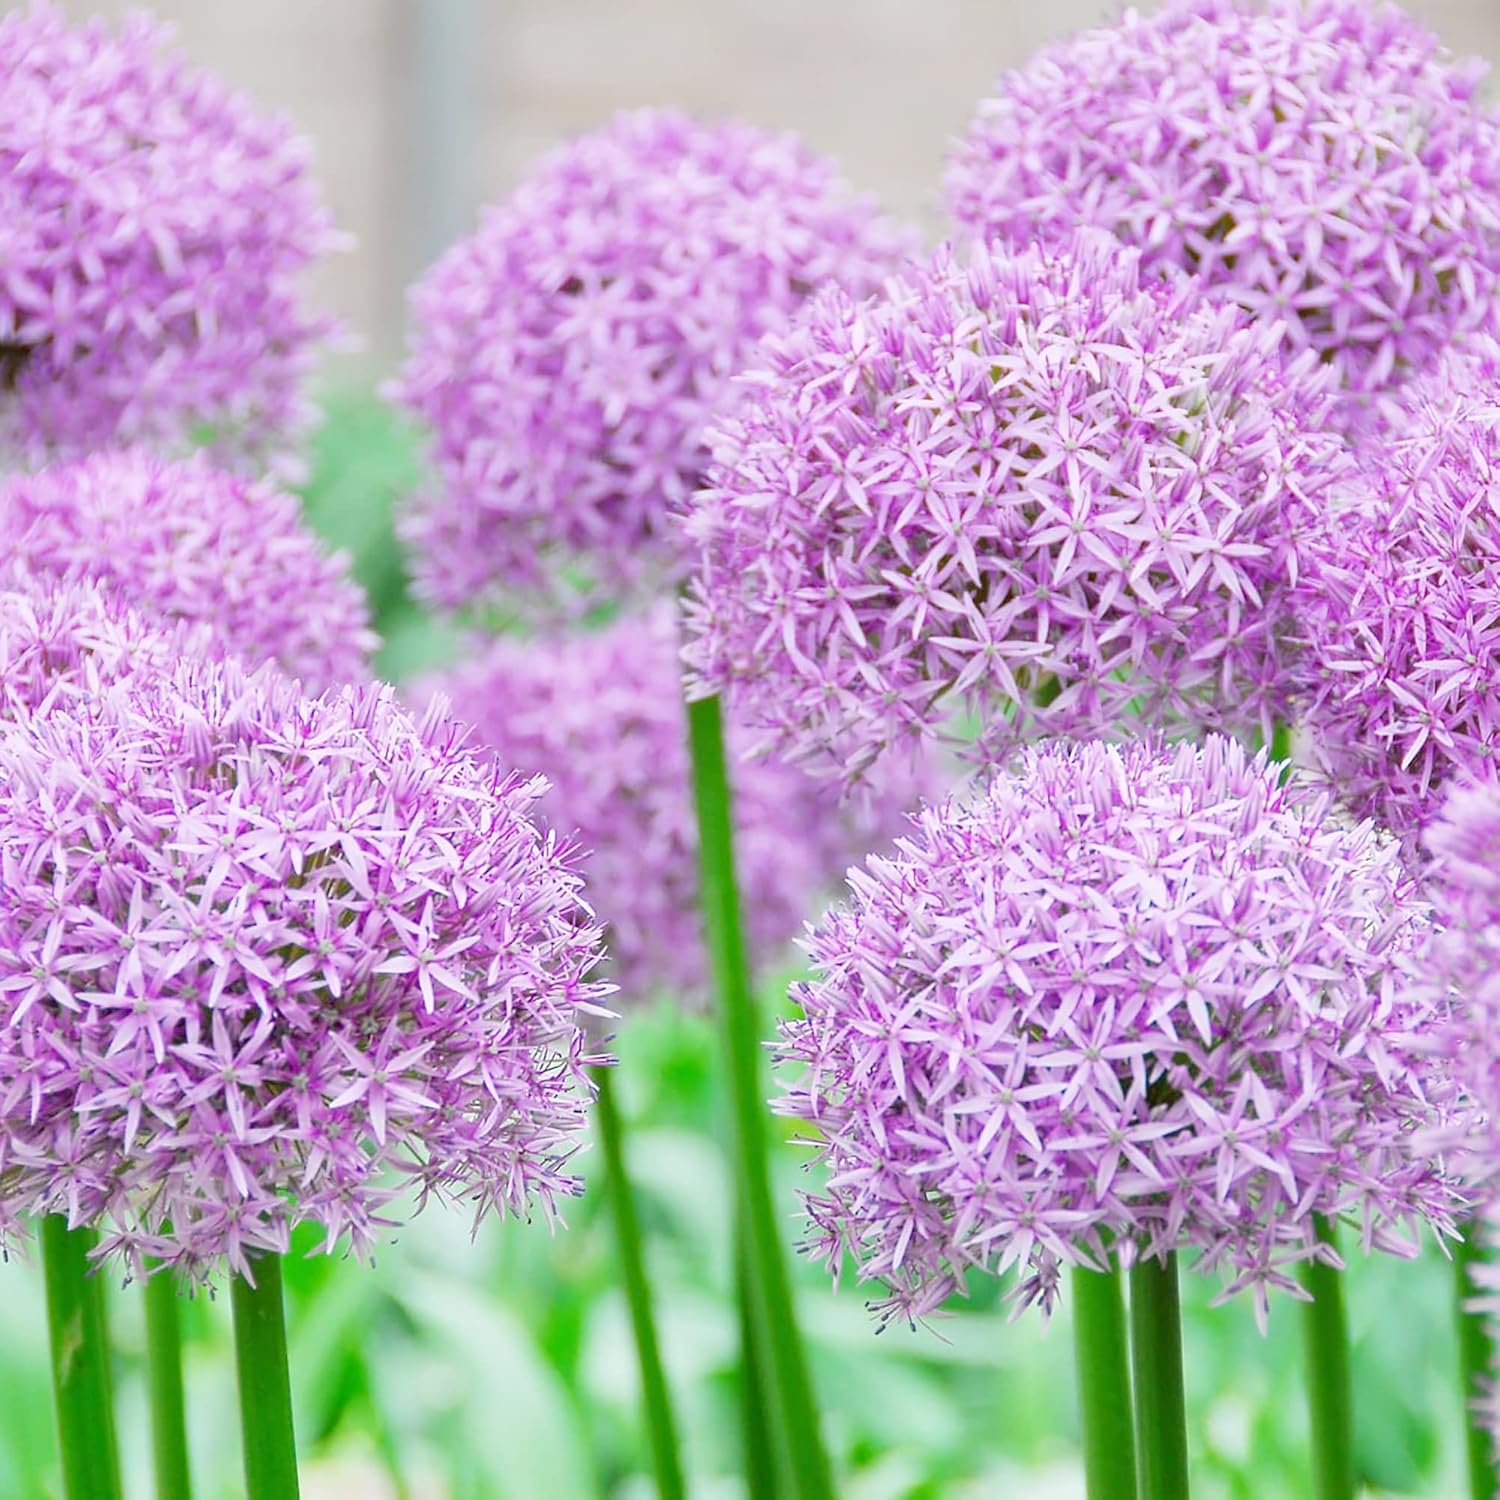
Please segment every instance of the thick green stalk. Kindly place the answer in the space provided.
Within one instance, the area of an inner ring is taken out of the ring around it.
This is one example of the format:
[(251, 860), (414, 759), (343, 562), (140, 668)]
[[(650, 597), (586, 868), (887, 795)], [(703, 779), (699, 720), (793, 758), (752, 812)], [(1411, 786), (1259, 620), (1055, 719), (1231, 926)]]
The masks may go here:
[(1136, 1500), (1136, 1478), (1123, 1283), (1118, 1269), (1103, 1273), (1075, 1266), (1071, 1279), (1076, 1364), (1082, 1424), (1088, 1500)]
[(770, 1185), (767, 1116), (761, 1066), (762, 1041), (743, 938), (734, 863), (731, 803), (719, 700), (710, 698), (688, 704), (689, 733), (699, 830), (702, 895), (706, 937), (721, 1007), (721, 1022), (729, 1072), (732, 1140), (739, 1199), (745, 1214), (747, 1274), (760, 1315), (773, 1418), (791, 1456), (796, 1500), (832, 1500), (831, 1474), (820, 1436), (812, 1383), (799, 1330)]
[[(1352, 1427), (1352, 1406), (1348, 1336), (1341, 1271), (1321, 1261), (1309, 1260), (1302, 1265), (1301, 1282), (1313, 1300), (1303, 1304), (1304, 1365), (1308, 1399), (1316, 1500), (1353, 1500), (1356, 1490)], [(1335, 1243), (1334, 1228), (1320, 1215), (1315, 1223), (1319, 1241), (1331, 1246)]]
[(1164, 1260), (1140, 1260), (1130, 1273), (1130, 1320), (1139, 1500), (1185, 1500), (1189, 1492), (1179, 1296), (1176, 1256), (1170, 1253)]
[(169, 1271), (159, 1270), (147, 1280), (144, 1291), (147, 1341), (147, 1375), (157, 1500), (192, 1500), (185, 1416), (179, 1301), (175, 1280)]
[(288, 1365), (280, 1256), (264, 1254), (253, 1261), (254, 1285), (241, 1275), (233, 1276), (231, 1286), (247, 1500), (298, 1500), (299, 1491)]
[(109, 1349), (102, 1280), (90, 1270), (89, 1253), (97, 1239), (90, 1229), (70, 1229), (64, 1216), (51, 1214), (42, 1219), (40, 1229), (51, 1352), (53, 1386), (66, 1500), (118, 1500), (122, 1493), (116, 1439)]
[(1469, 1306), (1477, 1291), (1472, 1278), (1473, 1268), (1489, 1259), (1488, 1247), (1483, 1242), (1483, 1226), (1477, 1218), (1462, 1224), (1463, 1240), (1454, 1247), (1455, 1309), (1457, 1320), (1465, 1431), (1472, 1500), (1492, 1500), (1500, 1491), (1500, 1473), (1489, 1428), (1475, 1413), (1474, 1403), (1495, 1373), (1495, 1346), (1486, 1317)]
[(670, 1397), (661, 1358), (639, 1217), (624, 1157), (624, 1127), (614, 1098), (611, 1068), (596, 1068), (597, 1116), (605, 1163), (606, 1185), (614, 1220), (622, 1275), (631, 1319), (640, 1371), (646, 1426), (660, 1500), (682, 1500), (686, 1494)]
[(744, 1245), (743, 1212), (736, 1208), (736, 1297), (738, 1309), (742, 1368), (742, 1398), (741, 1405), (745, 1484), (748, 1500), (778, 1500), (787, 1493), (790, 1465), (785, 1452), (774, 1445), (776, 1436), (770, 1419), (763, 1336), (749, 1280)]

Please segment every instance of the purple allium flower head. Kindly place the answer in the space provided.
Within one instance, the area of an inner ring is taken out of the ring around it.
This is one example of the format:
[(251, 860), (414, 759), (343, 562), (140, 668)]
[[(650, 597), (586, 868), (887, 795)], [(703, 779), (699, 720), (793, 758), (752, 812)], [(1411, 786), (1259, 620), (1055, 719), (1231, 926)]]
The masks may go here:
[(1399, 412), (1365, 439), (1356, 483), (1342, 504), (1328, 508), (1310, 534), (1300, 608), (1307, 647), (1305, 700), (1299, 715), (1306, 725), (1312, 758), (1360, 816), (1372, 816), (1410, 840), (1434, 815), (1451, 779), (1493, 779), (1500, 754), (1500, 347), (1485, 338), (1404, 388)]
[(574, 564), (593, 588), (616, 593), (678, 571), (680, 545), (669, 515), (695, 490), (704, 459), (702, 430), (737, 394), (731, 381), (759, 336), (780, 326), (817, 286), (836, 278), (862, 296), (872, 291), (915, 242), (843, 186), (833, 165), (795, 140), (736, 123), (703, 124), (669, 111), (632, 111), (549, 156), (504, 204), (437, 263), (413, 293), (414, 349), (394, 392), (431, 426), (439, 489), (417, 501), (404, 522), (420, 594), (453, 609), (515, 589), (544, 597), (560, 587), (558, 564)]
[(307, 423), (301, 381), (330, 326), (302, 306), (301, 271), (336, 241), (299, 139), (211, 77), (193, 70), (168, 46), (167, 32), (140, 16), (114, 35), (100, 21), (72, 28), (55, 5), (36, 4), (0, 18), (0, 452), (25, 456), (82, 451), (113, 441), (179, 444), (206, 425), (233, 451), (266, 453)]
[(1410, 1132), (1433, 1119), (1440, 1088), (1427, 1089), (1414, 1036), (1441, 1016), (1437, 1002), (1401, 996), (1398, 963), (1419, 937), (1422, 914), (1391, 842), (1328, 818), (1326, 800), (1280, 784), (1281, 768), (1216, 735), (1200, 747), (1091, 743), (1030, 749), (971, 806), (928, 809), (913, 835), (850, 876), (851, 899), (813, 931), (814, 979), (795, 988), (804, 1016), (785, 1025), (780, 1060), (791, 1091), (779, 1107), (815, 1128), (830, 1180), (809, 1202), (815, 1252), (837, 1269), (845, 1252), (891, 1290), (890, 1310), (920, 1316), (961, 1286), (965, 1268), (1022, 1269), (1021, 1297), (1051, 1301), (1060, 1263), (1102, 1264), (1113, 1249), (1128, 1261), (1190, 1247), (1238, 1288), (1294, 1290), (1289, 1264), (1317, 1255), (1316, 1214), (1357, 1220), (1366, 1246), (1410, 1251), (1405, 1235), (1425, 1220), (1445, 1231), (1457, 1199), (1439, 1164), (1407, 1150)]
[(1494, 1184), (1500, 1177), (1500, 784), (1460, 782), (1448, 794), (1422, 837), (1428, 856), (1428, 891), (1434, 907), (1434, 935), (1410, 963), (1413, 985), (1420, 994), (1452, 1003), (1446, 1024), (1435, 1032), (1435, 1050), (1449, 1062), (1466, 1101), (1464, 1169), (1476, 1183), (1489, 1185), (1486, 1196), (1493, 1198)]
[(211, 628), (223, 647), (253, 667), (270, 660), (315, 690), (369, 677), (369, 655), (377, 644), (362, 589), (349, 577), (346, 558), (327, 555), (303, 518), (300, 501), (266, 483), (253, 483), (212, 466), (200, 456), (170, 462), (133, 448), (102, 453), (0, 481), (0, 555), (42, 580), (95, 579), (149, 618), (194, 620)]
[(1026, 241), (1086, 224), (1108, 229), (1142, 250), (1149, 265), (1189, 270), (1255, 316), (1277, 321), (1291, 349), (1311, 348), (1335, 365), (1349, 390), (1370, 393), (1423, 366), (1461, 334), (1488, 321), (1500, 263), (1500, 129), (1476, 96), (1482, 68), (1453, 63), (1430, 32), (1395, 8), (1367, 0), (1172, 0), (1146, 17), (1130, 10), (1118, 25), (1086, 33), (1042, 52), (1024, 70), (1006, 75), (953, 155), (946, 182), (953, 215), (970, 233)]
[[(546, 770), (550, 788), (538, 810), (559, 833), (577, 836), (592, 900), (607, 919), (608, 975), (629, 1005), (666, 993), (691, 1002), (700, 999), (709, 978), (701, 939), (697, 840), (673, 609), (659, 606), (639, 616), (624, 616), (598, 631), (536, 639), (500, 638), (428, 685), (450, 698), (455, 716), (474, 725), (479, 742), (505, 765)], [(842, 807), (833, 789), (792, 766), (741, 756), (734, 763), (737, 858), (752, 956), (762, 967), (788, 948), (819, 894), (830, 892), (859, 853), (897, 833), (922, 795), (936, 789), (937, 777), (930, 761), (917, 775), (894, 779)], [(730, 726), (730, 751), (744, 750), (747, 736)]]
[(1003, 756), (1016, 741), (1045, 733), (1104, 733), (1130, 711), (1211, 727), (1270, 726), (1286, 679), (1280, 623), (1302, 528), (1347, 463), (1339, 438), (1321, 431), (1328, 377), (1305, 358), (1283, 364), (1274, 330), (1250, 327), (1236, 309), (1204, 303), (1191, 283), (1142, 280), (1137, 255), (1094, 231), (1063, 247), (978, 251), (969, 263), (942, 252), (877, 303), (858, 304), (838, 289), (821, 294), (787, 335), (762, 346), (769, 362), (754, 400), (711, 433), (714, 462), (687, 524), (703, 550), (689, 613), (689, 663), (699, 689), (734, 691), (749, 721), (796, 755), (836, 762), (853, 778), (889, 746), (929, 735), (964, 704), (986, 720), (988, 752)]
[(0, 571), (0, 722), (13, 719), (64, 698), (91, 700), (110, 684), (136, 670), (168, 671), (181, 659), (217, 655), (215, 638), (206, 626), (181, 621), (151, 623), (93, 582), (41, 582), (13, 568)]
[(6, 1216), (57, 1211), (104, 1229), (101, 1252), (137, 1266), (149, 1254), (194, 1277), (285, 1245), (292, 1226), (310, 1221), (362, 1252), (373, 1243), (404, 1177), (428, 1193), (519, 1213), (577, 1188), (564, 1166), (586, 1118), (585, 1048), (578, 1016), (606, 991), (589, 977), (600, 939), (568, 853), (531, 820), (544, 783), (480, 764), (441, 711), (415, 722), (383, 687), (359, 686), (311, 700), (272, 668), (247, 676), (238, 664), (197, 662), (169, 674), (136, 673), (91, 705), (60, 704), (0, 729), (0, 1169)]

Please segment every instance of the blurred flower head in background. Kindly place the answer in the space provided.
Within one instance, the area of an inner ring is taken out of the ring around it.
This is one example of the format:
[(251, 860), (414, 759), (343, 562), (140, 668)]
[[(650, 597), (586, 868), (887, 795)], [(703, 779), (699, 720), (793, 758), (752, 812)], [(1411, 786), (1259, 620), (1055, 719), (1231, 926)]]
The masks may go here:
[[(596, 631), (530, 639), (502, 637), (484, 645), (472, 659), (418, 686), (418, 695), (446, 694), (456, 717), (474, 725), (477, 741), (500, 765), (545, 772), (550, 788), (537, 807), (549, 826), (578, 842), (591, 899), (606, 922), (607, 973), (626, 1008), (662, 996), (702, 1004), (709, 980), (701, 930), (698, 848), (674, 611), (663, 604), (637, 616), (625, 616)], [(842, 804), (835, 790), (794, 767), (745, 755), (749, 737), (731, 729), (737, 864), (752, 960), (762, 970), (783, 955), (822, 895), (836, 887), (850, 862), (903, 829), (922, 795), (938, 789), (936, 766), (930, 759), (915, 774), (889, 777), (864, 796)]]
[(1038, 235), (1065, 235), (1082, 223), (1107, 229), (1141, 250), (1147, 265), (1186, 269), (1256, 317), (1281, 326), (1289, 350), (1314, 349), (1355, 393), (1376, 392), (1423, 368), (1458, 337), (1488, 321), (1500, 265), (1500, 129), (1476, 94), (1483, 67), (1455, 63), (1429, 31), (1395, 7), (1364, 0), (1169, 0), (1162, 8), (1054, 45), (1002, 79), (951, 158), (946, 187), (955, 221), (975, 235), (1026, 242)]
[(72, 28), (58, 7), (36, 3), (0, 17), (0, 454), (30, 460), (116, 441), (180, 446), (206, 432), (226, 453), (265, 458), (288, 454), (313, 414), (302, 393), (303, 381), (332, 325), (303, 304), (302, 272), (339, 242), (308, 167), (308, 149), (284, 121), (267, 116), (211, 76), (190, 68), (158, 24), (138, 14), (115, 33), (99, 21)]
[(52, 1212), (102, 1227), (101, 1252), (141, 1270), (148, 1255), (197, 1278), (224, 1264), (242, 1272), (254, 1251), (285, 1251), (291, 1227), (309, 1221), (363, 1253), (371, 1247), (404, 1183), (487, 1210), (526, 1213), (578, 1188), (565, 1165), (583, 1130), (588, 1095), (580, 1015), (608, 991), (591, 978), (600, 939), (568, 851), (531, 820), (543, 783), (479, 764), (441, 714), (414, 721), (384, 688), (360, 687), (312, 700), (271, 670), (248, 676), (234, 663), (186, 663), (170, 674), (139, 672), (94, 702), (64, 701), (0, 729), (0, 1172), (3, 1221)]
[(39, 588), (93, 579), (151, 621), (187, 620), (210, 628), (221, 652), (234, 654), (252, 668), (271, 661), (314, 691), (370, 677), (370, 655), (377, 644), (365, 596), (341, 555), (330, 555), (304, 520), (300, 501), (268, 483), (254, 483), (214, 467), (201, 456), (173, 461), (133, 449), (101, 452), (80, 460), (56, 463), (35, 473), (0, 479), (0, 583), (19, 565)]
[(703, 124), (668, 110), (632, 111), (546, 157), (505, 203), (488, 211), (479, 230), (444, 256), (412, 292), (413, 352), (393, 392), (431, 428), (436, 487), (413, 502), (404, 521), (418, 590), (427, 601), (454, 609), (515, 591), (554, 600), (571, 588), (613, 596), (681, 572), (681, 545), (671, 517), (695, 489), (704, 463), (703, 428), (738, 399), (734, 378), (759, 336), (780, 327), (812, 291), (833, 280), (864, 297), (915, 247), (911, 236), (845, 187), (832, 162), (814, 155), (795, 138), (736, 123)]
[(1467, 777), (1494, 778), (1500, 749), (1500, 346), (1485, 338), (1463, 353), (1454, 353), (1403, 391), (1399, 410), (1366, 436), (1356, 483), (1310, 533), (1307, 570), (1298, 591), (1301, 633), (1306, 639), (1304, 700), (1299, 709), (1312, 759), (1359, 815), (1374, 817), (1410, 840), (1437, 815), (1449, 783)]
[(1020, 1270), (1019, 1297), (1051, 1304), (1061, 1267), (1198, 1249), (1202, 1266), (1256, 1292), (1262, 1316), (1270, 1287), (1297, 1291), (1291, 1264), (1319, 1254), (1315, 1215), (1346, 1215), (1362, 1224), (1365, 1245), (1413, 1253), (1404, 1234), (1425, 1220), (1446, 1227), (1459, 1201), (1439, 1162), (1409, 1152), (1411, 1130), (1436, 1118), (1444, 1099), (1426, 1076), (1415, 1034), (1444, 1018), (1442, 996), (1399, 995), (1400, 962), (1421, 937), (1420, 907), (1393, 844), (1328, 817), (1326, 801), (1281, 784), (1282, 767), (1215, 735), (1203, 747), (1089, 743), (1028, 750), (971, 805), (931, 808), (894, 855), (850, 873), (850, 897), (813, 934), (814, 979), (794, 988), (804, 1015), (784, 1026), (780, 1065), (789, 1091), (780, 1108), (814, 1129), (829, 1183), (809, 1200), (813, 1251), (837, 1272), (844, 1255), (891, 1290), (886, 1312), (920, 1317), (962, 1287), (965, 1269)]
[(945, 251), (891, 286), (887, 300), (861, 305), (837, 288), (821, 294), (786, 335), (765, 342), (766, 369), (738, 415), (712, 430), (713, 463), (687, 524), (702, 549), (689, 612), (689, 661), (699, 688), (729, 692), (750, 725), (770, 731), (783, 751), (858, 776), (889, 749), (929, 738), (962, 708), (979, 715), (986, 753), (999, 758), (1036, 735), (1108, 733), (1126, 718), (1268, 731), (1288, 688), (1284, 611), (1302, 532), (1348, 464), (1341, 441), (1321, 430), (1329, 401), (1327, 376), (1308, 358), (1283, 363), (1274, 331), (1249, 326), (1237, 310), (1205, 302), (1191, 283), (1142, 278), (1138, 254), (1088, 230), (1065, 245), (956, 257)]

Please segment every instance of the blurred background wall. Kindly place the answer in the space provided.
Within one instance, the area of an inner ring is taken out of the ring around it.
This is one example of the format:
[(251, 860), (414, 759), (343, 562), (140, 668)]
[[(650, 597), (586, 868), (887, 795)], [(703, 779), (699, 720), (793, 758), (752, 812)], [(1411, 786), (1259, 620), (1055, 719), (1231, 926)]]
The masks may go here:
[[(893, 207), (936, 225), (942, 153), (1000, 69), (1021, 62), (1038, 44), (1119, 14), (1118, 0), (250, 0), (145, 0), (174, 26), (189, 55), (291, 116), (314, 141), (320, 172), (342, 227), (357, 237), (358, 249), (323, 272), (318, 292), (364, 340), (360, 363), (383, 371), (400, 349), (404, 285), (433, 255), (472, 223), (479, 204), (504, 194), (537, 153), (628, 105), (665, 104), (795, 129), (841, 160), (848, 177)], [(1500, 0), (1407, 0), (1454, 50), (1500, 60)], [(122, 14), (141, 0), (64, 0), (72, 15)]]

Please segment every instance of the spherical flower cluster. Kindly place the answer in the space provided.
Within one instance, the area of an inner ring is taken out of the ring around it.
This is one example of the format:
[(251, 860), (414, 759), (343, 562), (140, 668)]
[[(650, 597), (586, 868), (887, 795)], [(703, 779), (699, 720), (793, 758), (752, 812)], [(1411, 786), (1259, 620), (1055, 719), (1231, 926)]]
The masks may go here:
[(215, 653), (215, 640), (206, 626), (180, 621), (152, 624), (93, 582), (43, 583), (13, 568), (0, 574), (0, 724), (64, 700), (91, 702), (105, 687), (137, 670), (167, 672), (184, 658), (206, 657)]
[(306, 422), (300, 383), (330, 325), (303, 308), (299, 285), (303, 268), (337, 242), (308, 168), (305, 148), (282, 121), (262, 116), (248, 101), (186, 65), (157, 24), (138, 16), (115, 35), (100, 22), (73, 29), (56, 6), (38, 3), (0, 18), (0, 451), (26, 456), (86, 450), (110, 441), (181, 442), (206, 425), (235, 450), (263, 451)]
[(830, 1181), (810, 1202), (814, 1251), (837, 1269), (845, 1252), (891, 1289), (890, 1309), (918, 1317), (961, 1286), (965, 1268), (1023, 1269), (1022, 1297), (1051, 1302), (1061, 1264), (1103, 1264), (1194, 1248), (1238, 1287), (1294, 1289), (1290, 1263), (1317, 1255), (1316, 1215), (1346, 1216), (1360, 1224), (1366, 1246), (1409, 1250), (1403, 1234), (1425, 1220), (1444, 1230), (1458, 1201), (1439, 1164), (1408, 1150), (1410, 1134), (1442, 1109), (1442, 1090), (1424, 1082), (1417, 1034), (1442, 1018), (1436, 1000), (1401, 997), (1398, 964), (1420, 937), (1420, 910), (1391, 845), (1328, 817), (1325, 803), (1281, 784), (1281, 768), (1216, 735), (1202, 747), (1094, 743), (1029, 750), (971, 806), (930, 809), (895, 854), (850, 874), (851, 902), (825, 919), (812, 936), (815, 977), (795, 990), (804, 1016), (785, 1025), (780, 1059), (791, 1089), (781, 1108), (817, 1130)]
[(1482, 69), (1454, 64), (1431, 33), (1392, 6), (1365, 0), (1169, 0), (1160, 10), (1064, 41), (1004, 78), (953, 155), (946, 182), (954, 218), (974, 234), (1025, 241), (1085, 224), (1107, 229), (1141, 249), (1149, 265), (1186, 269), (1256, 316), (1278, 322), (1291, 349), (1314, 348), (1355, 392), (1376, 391), (1427, 363), (1462, 333), (1487, 321), (1500, 267), (1500, 128), (1476, 95)]
[(440, 488), (417, 502), (404, 521), (419, 592), (455, 609), (497, 592), (519, 590), (556, 598), (559, 564), (574, 564), (574, 585), (616, 593), (674, 569), (680, 548), (669, 516), (695, 489), (703, 462), (702, 428), (736, 396), (731, 381), (758, 337), (780, 326), (813, 289), (836, 277), (860, 296), (873, 291), (911, 245), (905, 234), (844, 188), (831, 162), (813, 155), (795, 139), (735, 123), (703, 124), (669, 111), (628, 112), (547, 158), (507, 201), (435, 266), (412, 294), (415, 348), (394, 392), (430, 425)]
[(1274, 332), (1247, 326), (1237, 310), (1205, 304), (1191, 285), (1142, 280), (1138, 256), (1094, 232), (1060, 248), (979, 251), (968, 264), (942, 252), (878, 303), (859, 305), (837, 289), (821, 295), (787, 335), (763, 346), (769, 365), (755, 399), (711, 434), (714, 461), (687, 525), (703, 550), (690, 613), (689, 663), (700, 688), (735, 691), (748, 719), (795, 755), (833, 761), (854, 778), (889, 747), (931, 734), (964, 704), (981, 714), (995, 756), (1032, 735), (1105, 733), (1131, 712), (1215, 727), (1270, 724), (1287, 675), (1281, 622), (1301, 531), (1347, 463), (1339, 439), (1323, 431), (1326, 378), (1307, 361), (1280, 362)]
[(1454, 355), (1405, 390), (1401, 419), (1370, 435), (1363, 447), (1358, 481), (1343, 504), (1330, 508), (1310, 535), (1299, 609), (1306, 641), (1304, 720), (1313, 759), (1353, 807), (1410, 839), (1434, 816), (1448, 783), (1456, 777), (1492, 778), (1500, 769), (1500, 385), (1500, 347), (1482, 340), (1470, 355)]
[[(624, 616), (599, 631), (539, 639), (500, 638), (430, 684), (450, 698), (455, 716), (474, 725), (478, 741), (503, 765), (547, 770), (550, 787), (538, 810), (559, 833), (577, 838), (592, 899), (609, 921), (607, 973), (628, 1005), (666, 994), (690, 1002), (701, 998), (709, 980), (701, 936), (697, 837), (673, 610), (663, 606), (638, 616)], [(899, 831), (923, 794), (937, 785), (930, 760), (913, 776), (890, 779), (863, 799), (842, 805), (829, 787), (795, 768), (739, 754), (733, 764), (737, 860), (752, 958), (763, 967), (786, 949), (822, 893), (831, 890), (857, 855)], [(746, 750), (747, 736), (730, 728), (730, 752)]]
[(110, 451), (0, 481), (0, 556), (42, 581), (96, 580), (151, 619), (185, 619), (209, 626), (222, 646), (252, 666), (270, 660), (315, 690), (369, 676), (369, 656), (376, 644), (363, 591), (349, 576), (345, 558), (327, 555), (303, 518), (299, 500), (264, 483), (252, 483), (215, 468), (201, 457), (165, 462), (140, 449)]
[[(1429, 946), (1419, 953), (1412, 967), (1414, 984), (1422, 994), (1439, 993), (1452, 1004), (1449, 1019), (1435, 1036), (1435, 1050), (1451, 1067), (1468, 1106), (1462, 1129), (1452, 1131), (1449, 1143), (1459, 1145), (1464, 1173), (1483, 1204), (1484, 1214), (1465, 1225), (1465, 1234), (1480, 1236), (1492, 1252), (1500, 1240), (1500, 1203), (1495, 1190), (1500, 1177), (1500, 785), (1462, 784), (1452, 791), (1423, 838), (1431, 858), (1430, 885), (1438, 928)], [(1490, 1315), (1493, 1332), (1500, 1328), (1500, 1277), (1491, 1254), (1470, 1262), (1477, 1307)], [(1500, 1442), (1500, 1369), (1493, 1365), (1476, 1409), (1496, 1440)]]
[(1500, 784), (1460, 783), (1444, 800), (1439, 815), (1426, 827), (1423, 842), (1430, 857), (1429, 891), (1434, 907), (1435, 933), (1411, 964), (1412, 983), (1420, 993), (1452, 1002), (1448, 1022), (1436, 1035), (1436, 1051), (1450, 1063), (1469, 1107), (1463, 1139), (1465, 1173), (1492, 1198), (1494, 1183), (1500, 1176)]
[(359, 687), (311, 700), (270, 669), (249, 677), (235, 664), (191, 663), (171, 675), (137, 674), (92, 705), (61, 705), (0, 729), (0, 1178), (6, 1217), (54, 1212), (103, 1227), (102, 1251), (139, 1267), (147, 1255), (197, 1277), (223, 1263), (242, 1272), (254, 1252), (285, 1249), (290, 1228), (309, 1221), (362, 1252), (373, 1242), (404, 1177), (428, 1193), (519, 1213), (577, 1188), (564, 1166), (585, 1120), (587, 1058), (578, 1019), (604, 992), (589, 976), (600, 938), (568, 854), (531, 820), (541, 783), (481, 765), (441, 714), (414, 722), (382, 687)]

